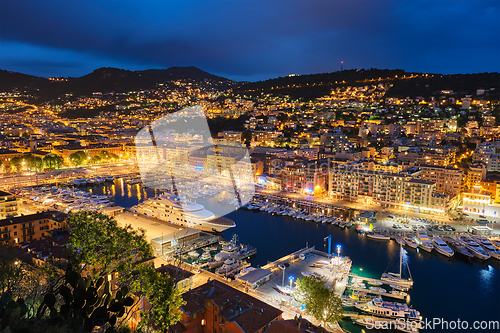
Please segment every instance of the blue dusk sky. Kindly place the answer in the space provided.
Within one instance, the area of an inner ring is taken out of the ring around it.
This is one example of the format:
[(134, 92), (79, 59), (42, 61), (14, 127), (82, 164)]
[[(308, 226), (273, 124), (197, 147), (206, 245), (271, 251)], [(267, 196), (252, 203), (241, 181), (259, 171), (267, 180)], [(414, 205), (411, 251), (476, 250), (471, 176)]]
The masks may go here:
[(344, 69), (363, 68), (397, 68), (409, 71), (451, 74), (456, 73), (500, 72), (500, 0), (251, 0), (183, 0), (179, 1), (75, 0), (0, 0), (0, 68), (40, 76), (82, 76), (99, 67), (115, 67), (133, 70), (179, 66), (195, 66), (208, 72), (232, 79), (253, 81), (291, 74), (323, 73), (340, 70), (340, 63), (344, 60)]

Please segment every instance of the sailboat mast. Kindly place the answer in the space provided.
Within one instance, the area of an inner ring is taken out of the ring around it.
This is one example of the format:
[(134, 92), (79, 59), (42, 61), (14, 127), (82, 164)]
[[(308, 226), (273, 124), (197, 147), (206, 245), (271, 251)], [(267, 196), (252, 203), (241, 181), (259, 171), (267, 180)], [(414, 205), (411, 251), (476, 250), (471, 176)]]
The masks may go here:
[(399, 274), (400, 279), (402, 275), (402, 244), (400, 244), (400, 261)]

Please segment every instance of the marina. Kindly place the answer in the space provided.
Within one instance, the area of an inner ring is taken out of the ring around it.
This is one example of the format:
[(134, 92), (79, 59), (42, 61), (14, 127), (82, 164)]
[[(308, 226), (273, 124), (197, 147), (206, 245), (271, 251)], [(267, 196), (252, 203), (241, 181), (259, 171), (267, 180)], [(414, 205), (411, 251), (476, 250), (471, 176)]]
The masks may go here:
[[(207, 264), (224, 246), (229, 244), (234, 234), (238, 234), (240, 243), (249, 244), (259, 252), (244, 259), (249, 266), (222, 279), (232, 279), (236, 286), (255, 285), (254, 294), (265, 298), (277, 305), (289, 306), (290, 311), (301, 311), (300, 306), (290, 301), (290, 297), (280, 291), (279, 286), (285, 292), (289, 276), (296, 278), (304, 276), (302, 272), (327, 278), (331, 287), (335, 276), (330, 270), (324, 237), (331, 234), (333, 243), (342, 245), (341, 257), (348, 256), (349, 262), (341, 268), (343, 280), (335, 284), (339, 294), (351, 300), (344, 310), (354, 318), (363, 318), (364, 314), (355, 310), (354, 305), (372, 300), (375, 296), (402, 301), (420, 311), (424, 317), (433, 316), (452, 318), (459, 312), (461, 318), (476, 318), (495, 310), (494, 306), (485, 307), (481, 305), (486, 303), (493, 304), (500, 294), (494, 285), (499, 282), (496, 272), (500, 268), (496, 259), (483, 260), (475, 257), (462, 261), (466, 257), (456, 254), (448, 258), (434, 250), (430, 253), (408, 245), (407, 240), (415, 243), (415, 234), (407, 231), (402, 252), (396, 240), (397, 234), (388, 232), (389, 240), (371, 239), (353, 228), (333, 223), (321, 222), (310, 219), (281, 214), (279, 209), (271, 213), (255, 209), (239, 209), (226, 216), (235, 222), (236, 226), (217, 235), (211, 235), (195, 229), (190, 229), (186, 236), (201, 232), (199, 238), (184, 241), (180, 249), (166, 243), (176, 239), (165, 231), (167, 227), (173, 228), (172, 235), (184, 229), (166, 224), (160, 220), (137, 216), (127, 211), (116, 216), (119, 220), (125, 217), (124, 223), (133, 223), (144, 220), (149, 231), (153, 232), (151, 238), (159, 244), (164, 244), (162, 256), (180, 254), (186, 262), (193, 263), (196, 269), (208, 269), (214, 273), (217, 267), (210, 269)], [(113, 195), (115, 206), (131, 207), (144, 200), (162, 194), (139, 184), (130, 184), (119, 178), (103, 184), (83, 185), (74, 188), (98, 195)], [(458, 279), (462, 283), (466, 283), (471, 289), (466, 298), (473, 303), (476, 295), (482, 295), (480, 305), (469, 309), (465, 312), (453, 305), (459, 303), (454, 294), (432, 287), (436, 283), (445, 283), (446, 279)], [(400, 258), (411, 267), (414, 284), (409, 292), (404, 286), (380, 279), (392, 257), (395, 262)], [(379, 294), (368, 286), (354, 290), (347, 287), (353, 276), (371, 285), (384, 288), (390, 296)], [(354, 211), (342, 211), (338, 209), (331, 211), (333, 221), (343, 219), (340, 215), (347, 214), (352, 221), (356, 220)], [(207, 207), (222, 204), (217, 198), (198, 198), (197, 202)], [(341, 325), (351, 332), (360, 332), (360, 326), (345, 318)], [(432, 303), (443, 297), (451, 300), (451, 306), (444, 308), (433, 308)], [(303, 247), (307, 243), (306, 249), (324, 249), (310, 257), (303, 251), (295, 251)], [(453, 233), (441, 237), (446, 244), (451, 240), (457, 244), (462, 244)], [(188, 252), (198, 252), (198, 258), (190, 257)], [(311, 205), (311, 212), (324, 206)], [(407, 293), (408, 297), (396, 294), (398, 290)], [(308, 205), (301, 216), (307, 217)], [(269, 264), (268, 259), (281, 258)], [(349, 297), (355, 295), (359, 292), (358, 300)], [(493, 246), (496, 240), (488, 238)], [(431, 279), (428, 275), (429, 270), (433, 272)], [(480, 280), (480, 284), (474, 282)]]

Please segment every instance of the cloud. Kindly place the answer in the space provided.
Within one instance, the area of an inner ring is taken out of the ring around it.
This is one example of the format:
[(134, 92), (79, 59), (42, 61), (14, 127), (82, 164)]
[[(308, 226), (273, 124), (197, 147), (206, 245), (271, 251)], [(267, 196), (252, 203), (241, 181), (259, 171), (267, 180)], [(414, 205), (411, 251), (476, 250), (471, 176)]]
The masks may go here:
[[(261, 78), (292, 73), (324, 72), (338, 70), (340, 61), (344, 59), (346, 68), (401, 68), (414, 71), (454, 72), (499, 71), (499, 65), (495, 57), (500, 51), (500, 24), (498, 19), (500, 12), (500, 2), (494, 0), (462, 1), (328, 0), (297, 1), (293, 0), (163, 1), (32, 1), (2, 0), (0, 15), (0, 48), (6, 42), (23, 44), (54, 50), (64, 64), (63, 52), (74, 52), (89, 66), (107, 61), (116, 64), (129, 64), (135, 68), (193, 65), (216, 74), (223, 74), (232, 78)], [(6, 65), (0, 57), (0, 68)], [(20, 55), (30, 59), (34, 56)]]

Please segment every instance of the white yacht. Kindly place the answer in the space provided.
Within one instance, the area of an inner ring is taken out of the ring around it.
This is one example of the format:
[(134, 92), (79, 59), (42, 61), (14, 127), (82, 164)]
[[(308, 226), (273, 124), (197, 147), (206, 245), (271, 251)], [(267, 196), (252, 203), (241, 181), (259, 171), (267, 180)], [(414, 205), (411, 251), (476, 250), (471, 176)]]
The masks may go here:
[(463, 236), (458, 236), (457, 240), (461, 241), (470, 252), (476, 257), (483, 260), (486, 260), (490, 258), (490, 254), (485, 250), (475, 241), (468, 236), (466, 235), (461, 235)]
[(475, 238), (480, 245), (489, 253), (492, 258), (499, 259), (500, 261), (500, 249), (497, 249), (487, 238), (480, 236), (475, 237)]
[(416, 241), (419, 245), (419, 247), (428, 252), (431, 252), (434, 246), (433, 245), (430, 239), (427, 234), (424, 230), (419, 230), (416, 237)]
[(444, 255), (448, 257), (450, 257), (454, 255), (454, 252), (439, 236), (435, 235), (434, 234), (432, 241), (432, 243), (437, 252)]
[(133, 212), (150, 217), (153, 217), (179, 226), (192, 228), (209, 232), (221, 232), (230, 228), (235, 227), (235, 223), (229, 219), (215, 216), (211, 211), (205, 209), (203, 205), (195, 203), (171, 193), (166, 193), (162, 195), (145, 201), (131, 208)]
[(373, 315), (389, 318), (403, 318), (409, 320), (421, 320), (420, 312), (407, 306), (406, 304), (387, 302), (384, 301), (380, 298), (376, 298), (364, 304), (356, 304), (355, 307), (363, 311)]

